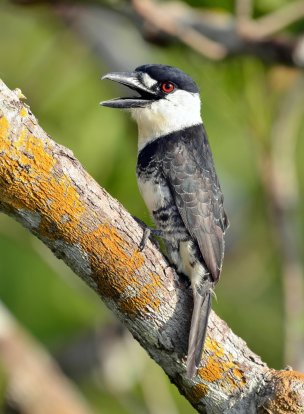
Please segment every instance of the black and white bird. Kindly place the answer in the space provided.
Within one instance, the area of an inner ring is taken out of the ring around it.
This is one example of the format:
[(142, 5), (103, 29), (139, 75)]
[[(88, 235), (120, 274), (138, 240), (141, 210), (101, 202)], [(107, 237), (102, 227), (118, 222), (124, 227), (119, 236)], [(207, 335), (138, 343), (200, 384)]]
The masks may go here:
[(201, 358), (207, 327), (213, 289), (219, 278), (222, 266), (224, 253), (224, 236), (228, 223), (223, 206), (223, 196), (215, 169), (211, 151), (200, 114), (201, 102), (198, 88), (192, 78), (179, 69), (169, 66), (157, 64), (149, 64), (138, 67), (132, 72), (109, 73), (102, 78), (121, 83), (136, 92), (137, 96), (124, 97), (101, 102), (103, 106), (129, 110), (138, 125), (138, 145), (137, 178), (140, 191), (157, 228), (150, 231), (163, 239), (170, 262), (176, 267), (177, 271), (186, 275), (191, 281), (194, 303), (188, 344), (187, 365), (187, 375), (191, 378), (196, 374)]

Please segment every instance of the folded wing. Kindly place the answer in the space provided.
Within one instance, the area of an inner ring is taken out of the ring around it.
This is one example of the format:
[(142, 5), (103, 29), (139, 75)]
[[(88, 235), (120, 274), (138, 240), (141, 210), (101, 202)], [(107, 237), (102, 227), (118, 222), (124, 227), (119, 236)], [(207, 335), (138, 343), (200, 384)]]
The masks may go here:
[(189, 138), (189, 133), (181, 139), (164, 143), (165, 147), (163, 154), (165, 154), (162, 164), (164, 174), (167, 179), (180, 214), (185, 225), (191, 236), (197, 241), (205, 263), (214, 281), (218, 280), (222, 266), (224, 251), (224, 234), (228, 225), (228, 221), (223, 208), (223, 197), (215, 170), (210, 148), (203, 126), (195, 130), (193, 135)]

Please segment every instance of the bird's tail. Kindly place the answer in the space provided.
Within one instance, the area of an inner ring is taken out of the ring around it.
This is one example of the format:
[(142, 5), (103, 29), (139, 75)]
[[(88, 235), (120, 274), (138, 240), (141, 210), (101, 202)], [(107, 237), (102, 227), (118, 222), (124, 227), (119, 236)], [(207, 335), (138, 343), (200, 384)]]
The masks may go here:
[(193, 291), (193, 298), (194, 304), (192, 316), (191, 323), (188, 346), (187, 365), (187, 374), (188, 378), (192, 378), (196, 374), (197, 368), (200, 362), (202, 354), (207, 330), (208, 320), (211, 308), (211, 300), (212, 290), (209, 284), (207, 283), (209, 286), (200, 293), (198, 291), (194, 286)]

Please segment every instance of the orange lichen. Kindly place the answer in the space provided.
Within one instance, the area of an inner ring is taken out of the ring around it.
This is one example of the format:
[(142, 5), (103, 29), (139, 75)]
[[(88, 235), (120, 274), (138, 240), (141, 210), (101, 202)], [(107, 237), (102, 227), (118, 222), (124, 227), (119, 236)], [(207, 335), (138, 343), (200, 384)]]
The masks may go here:
[(269, 394), (258, 410), (259, 413), (295, 414), (304, 413), (304, 374), (302, 373), (290, 370), (278, 371), (272, 370), (268, 380)]
[[(156, 311), (159, 307), (160, 301), (156, 295), (157, 290), (161, 287), (161, 280), (158, 275), (152, 274), (146, 276), (146, 284), (142, 279), (139, 284), (137, 276), (137, 271), (144, 263), (144, 255), (136, 249), (132, 254), (128, 253), (128, 248), (116, 229), (107, 223), (99, 226), (95, 231), (87, 232), (81, 242), (83, 249), (90, 254), (92, 266), (97, 276), (96, 282), (101, 293), (111, 298), (119, 301), (121, 310), (130, 314), (134, 315), (140, 312), (144, 313), (151, 309)], [(128, 290), (132, 285), (132, 292)], [(103, 245), (102, 249), (97, 247)], [(100, 263), (104, 264), (101, 267)]]
[(233, 370), (233, 374), (237, 379), (237, 384), (242, 387), (246, 385), (246, 379), (244, 375), (244, 371), (242, 370), (238, 367), (234, 367)]
[(108, 223), (98, 225), (98, 227), (94, 230), (89, 230), (83, 222), (81, 230), (84, 234), (84, 237), (80, 241), (84, 249), (91, 256), (92, 266), (97, 269), (101, 261), (104, 265), (100, 272), (96, 271), (99, 278), (98, 282), (101, 289), (103, 286), (103, 279), (105, 275), (104, 269), (105, 267), (109, 278), (113, 274), (119, 274), (120, 286), (126, 288), (130, 282), (130, 278), (134, 278), (136, 270), (142, 266), (144, 262), (143, 255), (136, 250), (131, 256), (126, 247), (126, 243), (121, 237), (116, 229)]
[[(274, 376), (281, 381), (300, 381), (304, 383), (304, 373), (296, 371), (290, 370), (283, 370), (281, 371), (274, 371)], [(302, 390), (304, 390), (303, 387)]]
[(151, 310), (156, 311), (158, 310), (161, 302), (155, 295), (159, 288), (161, 279), (158, 275), (152, 275), (152, 280), (150, 283), (146, 283), (139, 287), (138, 292), (135, 296), (131, 296), (124, 298), (120, 301), (120, 306), (121, 310), (129, 314), (145, 313), (151, 311)]
[[(79, 194), (70, 178), (64, 173), (52, 154), (53, 145), (51, 141), (47, 139), (43, 140), (32, 134), (22, 122), (16, 138), (10, 138), (10, 122), (4, 116), (0, 120), (0, 151), (5, 153), (0, 168), (2, 198), (10, 208), (17, 210), (21, 209), (37, 213), (40, 219), (38, 233), (49, 240), (61, 240), (70, 245), (76, 245), (87, 253), (94, 276), (100, 292), (109, 297), (119, 301), (121, 309), (133, 315), (139, 312), (157, 311), (161, 303), (157, 296), (157, 292), (161, 284), (160, 278), (153, 274), (146, 276), (146, 281), (137, 279), (137, 270), (144, 264), (144, 257), (142, 253), (136, 250), (131, 254), (127, 245), (119, 233), (110, 223), (96, 224), (92, 220), (86, 206), (82, 201)], [(26, 110), (21, 109), (18, 115), (23, 116)], [(129, 291), (131, 285), (133, 290)]]
[(223, 357), (225, 353), (224, 349), (220, 343), (210, 338), (210, 336), (207, 336), (205, 343), (205, 349), (207, 349), (211, 354), (215, 354), (217, 358), (219, 358)]
[(20, 116), (24, 118), (25, 117), (29, 114), (28, 113), (27, 109), (23, 106), (20, 111)]
[[(3, 140), (7, 139), (7, 138), (9, 134), (9, 125), (10, 127), (8, 120), (2, 115), (0, 115), (0, 139), (4, 139)], [(1, 141), (1, 146), (0, 148), (1, 152), (4, 148), (3, 147), (4, 142)]]
[(230, 364), (225, 363), (221, 362), (213, 356), (214, 357), (208, 357), (207, 361), (203, 368), (200, 368), (198, 371), (199, 376), (204, 380), (208, 382), (212, 382), (223, 379), (224, 374), (233, 366)]
[(206, 396), (208, 392), (208, 383), (214, 383), (226, 393), (231, 392), (231, 388), (234, 392), (238, 388), (243, 388), (246, 384), (246, 379), (243, 372), (237, 364), (233, 361), (232, 357), (219, 342), (207, 336), (205, 343), (205, 350), (209, 355), (204, 362), (202, 367), (198, 369), (198, 376), (203, 380), (203, 384), (198, 384), (192, 387), (190, 391), (189, 397), (193, 403), (196, 403)]
[(198, 370), (198, 374), (204, 381), (209, 382), (217, 382), (220, 387), (225, 389), (230, 388), (241, 388), (245, 386), (246, 380), (240, 367), (232, 360), (232, 356), (226, 352), (220, 343), (207, 337), (206, 344), (206, 351), (212, 351), (210, 356), (208, 356), (206, 361), (203, 367)]
[(189, 393), (188, 391), (187, 396), (192, 403), (195, 404), (196, 404), (204, 398), (207, 394), (209, 390), (207, 385), (200, 383), (201, 384), (197, 384), (190, 388)]
[(121, 311), (129, 315), (133, 315), (134, 316), (139, 314), (142, 315), (148, 313), (150, 307), (151, 308), (156, 312), (159, 308), (160, 304), (160, 300), (158, 299), (152, 302), (150, 296), (137, 295), (134, 297), (132, 297), (124, 299), (119, 303)]
[[(21, 128), (16, 140), (9, 141), (9, 123), (3, 116), (0, 120), (0, 130), (1, 148), (5, 151), (6, 155), (1, 164), (0, 170), (3, 182), (2, 188), (4, 200), (16, 209), (25, 209), (29, 211), (39, 211), (41, 218), (40, 230), (42, 235), (52, 238), (52, 228), (51, 223), (55, 222), (59, 228), (64, 221), (65, 230), (64, 235), (68, 234), (72, 235), (76, 225), (75, 219), (79, 221), (84, 210), (80, 201), (78, 193), (72, 185), (71, 181), (63, 174), (55, 174), (54, 169), (56, 165), (56, 161), (52, 156), (49, 150), (50, 146), (49, 141), (46, 146), (43, 141), (31, 134), (25, 126)], [(64, 217), (73, 216), (74, 220), (62, 220), (63, 215)]]

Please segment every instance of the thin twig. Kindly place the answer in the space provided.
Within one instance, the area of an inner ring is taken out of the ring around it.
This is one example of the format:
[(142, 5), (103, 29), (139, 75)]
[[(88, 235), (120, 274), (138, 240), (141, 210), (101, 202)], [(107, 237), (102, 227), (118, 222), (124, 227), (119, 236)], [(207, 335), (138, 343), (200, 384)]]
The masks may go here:
[[(51, 2), (53, 7), (64, 21), (71, 23), (73, 30), (85, 38), (97, 55), (103, 53), (103, 61), (108, 54), (110, 49), (113, 56), (112, 40), (112, 34), (106, 42), (103, 35), (95, 27), (103, 26), (102, 19), (98, 17), (97, 10), (103, 13), (105, 5), (119, 15), (128, 16), (139, 29), (147, 41), (167, 46), (177, 40), (204, 56), (212, 60), (220, 60), (232, 55), (241, 54), (253, 55), (268, 63), (276, 62), (284, 65), (304, 68), (303, 47), (301, 36), (281, 34), (273, 36), (278, 32), (304, 17), (304, 0), (294, 1), (267, 15), (255, 20), (250, 17), (252, 13), (252, 0), (238, 0), (235, 7), (236, 15), (192, 7), (181, 1), (162, 2), (155, 0), (121, 0), (117, 2), (106, 1), (101, 7), (91, 0), (82, 4), (78, 3), (72, 15), (68, 12), (75, 4), (71, 2), (65, 2), (64, 6), (59, 2)], [(33, 0), (10, 0), (19, 3), (30, 4)], [(38, 3), (46, 1), (47, 0), (34, 0)], [(96, 23), (92, 23), (92, 15)], [(112, 42), (109, 46), (110, 37)], [(76, 26), (72, 22), (77, 22)]]
[(259, 18), (259, 19), (247, 21), (246, 24), (242, 25), (242, 33), (255, 39), (262, 39), (271, 36), (303, 18), (304, 16), (304, 0), (297, 0), (289, 3), (273, 12)]
[(253, 1), (251, 0), (235, 0), (235, 16), (237, 21), (242, 21), (246, 20), (247, 21), (251, 19), (253, 11)]
[[(143, 22), (141, 29), (145, 35), (145, 28), (150, 26), (154, 28), (152, 40), (157, 41), (157, 36), (162, 37), (166, 34), (168, 43), (174, 38), (185, 44), (199, 53), (213, 60), (220, 60), (228, 56), (236, 54), (250, 54), (255, 55), (268, 62), (279, 62), (291, 66), (304, 67), (304, 61), (299, 54), (298, 46), (299, 38), (283, 36), (272, 38), (266, 38), (268, 28), (268, 23), (280, 21), (281, 13), (269, 16), (269, 20), (266, 16), (257, 21), (249, 19), (244, 10), (237, 12), (243, 16), (239, 21), (229, 14), (219, 16), (215, 11), (213, 14), (204, 12), (200, 9), (194, 9), (181, 2), (160, 3), (154, 0), (132, 0), (133, 9)], [(295, 8), (291, 7), (285, 11), (289, 18), (286, 22), (292, 21), (291, 17), (298, 18), (304, 13), (296, 13)], [(271, 24), (272, 29), (275, 24)]]
[(216, 60), (222, 59), (226, 56), (227, 52), (226, 48), (219, 43), (209, 38), (197, 30), (183, 24), (176, 16), (173, 9), (177, 7), (179, 12), (181, 7), (183, 7), (180, 3), (176, 4), (162, 4), (159, 8), (152, 0), (132, 0), (133, 9), (145, 19), (145, 21), (157, 28), (158, 30), (166, 32), (182, 41), (185, 44), (200, 53), (211, 59)]

